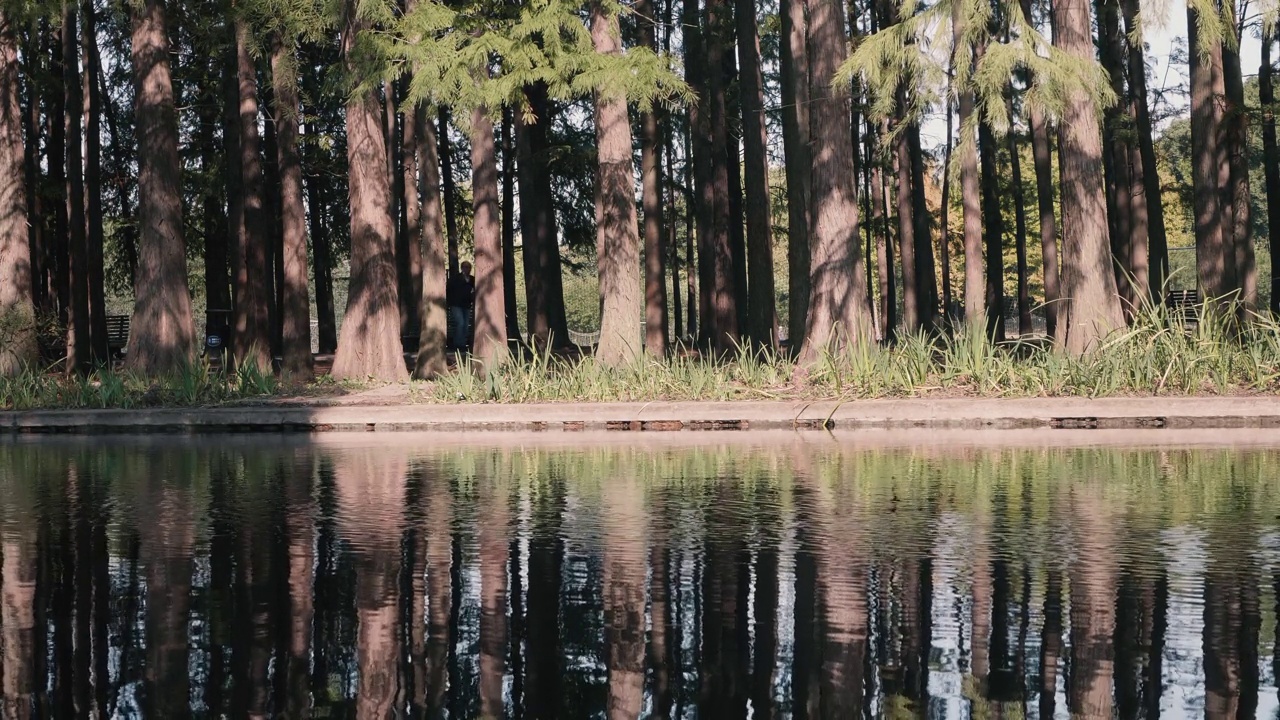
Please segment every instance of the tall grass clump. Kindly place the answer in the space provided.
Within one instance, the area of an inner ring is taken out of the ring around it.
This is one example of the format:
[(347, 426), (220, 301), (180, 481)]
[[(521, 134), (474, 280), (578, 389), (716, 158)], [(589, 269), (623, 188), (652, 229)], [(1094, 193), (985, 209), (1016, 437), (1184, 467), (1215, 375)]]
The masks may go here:
[(0, 410), (69, 409), (119, 409), (211, 406), (231, 401), (271, 396), (279, 391), (278, 381), (269, 373), (261, 373), (255, 368), (233, 372), (212, 369), (206, 364), (198, 361), (187, 364), (171, 375), (158, 378), (145, 378), (131, 373), (100, 369), (82, 376), (69, 376), (64, 373), (35, 369), (10, 377), (0, 377)]

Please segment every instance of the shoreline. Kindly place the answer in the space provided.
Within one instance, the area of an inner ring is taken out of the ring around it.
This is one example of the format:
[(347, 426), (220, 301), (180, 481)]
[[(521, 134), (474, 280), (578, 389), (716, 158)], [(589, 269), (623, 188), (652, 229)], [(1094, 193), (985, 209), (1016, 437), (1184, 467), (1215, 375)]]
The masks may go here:
[(579, 433), (600, 431), (663, 434), (678, 432), (876, 430), (985, 430), (1280, 429), (1280, 396), (1212, 397), (1028, 398), (988, 399), (960, 398), (835, 401), (760, 401), (504, 404), (359, 404), (343, 405), (303, 404), (170, 409), (104, 410), (41, 410), (0, 412), (0, 434), (191, 434), (233, 432), (263, 433), (384, 432), (502, 432)]

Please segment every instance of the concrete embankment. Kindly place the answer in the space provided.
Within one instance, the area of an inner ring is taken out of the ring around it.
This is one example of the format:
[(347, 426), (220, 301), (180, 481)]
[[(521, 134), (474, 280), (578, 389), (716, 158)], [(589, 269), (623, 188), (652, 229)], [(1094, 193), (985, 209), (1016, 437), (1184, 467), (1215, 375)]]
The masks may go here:
[(500, 404), (435, 405), (429, 404), (316, 406), (282, 404), (214, 408), (0, 412), (0, 433), (81, 433), (98, 434), (143, 433), (385, 431), (515, 431), (556, 432), (603, 431), (666, 432), (730, 430), (1011, 429), (1259, 429), (1280, 428), (1280, 397), (1256, 397), (972, 399), (968, 398), (798, 402), (784, 401), (604, 403), (508, 405)]

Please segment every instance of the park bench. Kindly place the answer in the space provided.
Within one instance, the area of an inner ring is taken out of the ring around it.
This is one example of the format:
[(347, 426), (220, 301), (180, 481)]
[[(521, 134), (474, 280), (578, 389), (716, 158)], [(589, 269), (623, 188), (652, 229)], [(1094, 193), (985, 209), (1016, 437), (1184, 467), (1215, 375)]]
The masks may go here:
[(105, 319), (108, 351), (111, 356), (116, 357), (123, 355), (127, 346), (130, 329), (130, 315), (108, 315)]
[(1197, 308), (1200, 302), (1198, 290), (1172, 290), (1167, 293), (1165, 301), (1166, 306), (1170, 312), (1170, 317), (1175, 320), (1181, 319), (1183, 326), (1189, 329), (1194, 327), (1198, 321), (1198, 313)]

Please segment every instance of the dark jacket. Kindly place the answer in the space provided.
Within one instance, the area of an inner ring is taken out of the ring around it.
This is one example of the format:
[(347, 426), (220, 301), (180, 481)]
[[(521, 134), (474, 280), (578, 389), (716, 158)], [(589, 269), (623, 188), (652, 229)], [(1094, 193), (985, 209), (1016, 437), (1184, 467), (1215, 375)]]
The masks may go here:
[(474, 296), (474, 279), (470, 276), (460, 272), (451, 276), (446, 285), (446, 302), (449, 307), (458, 307), (469, 308), (472, 304)]

